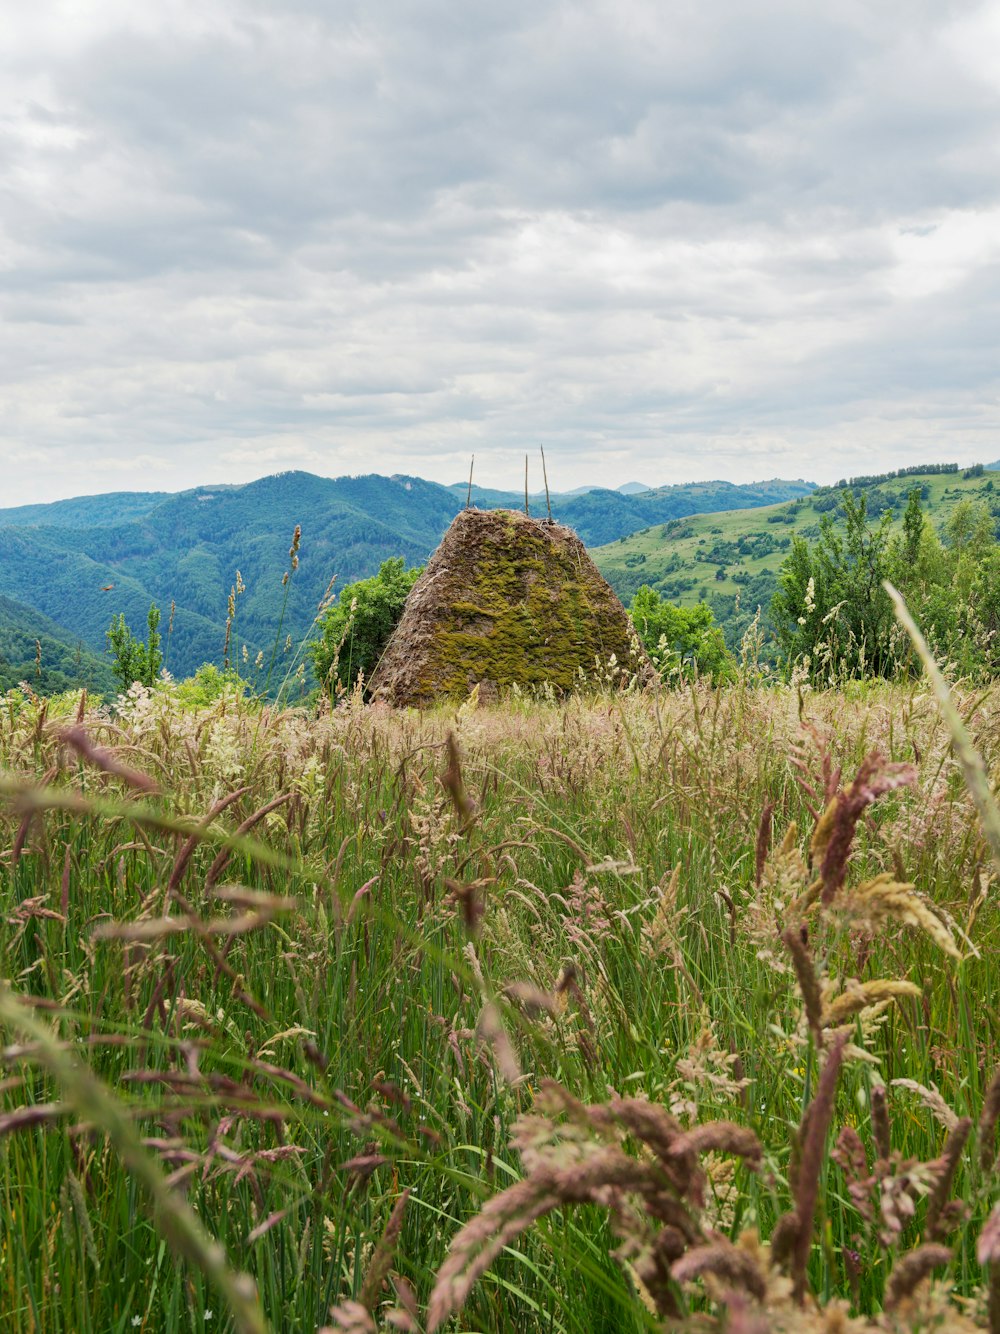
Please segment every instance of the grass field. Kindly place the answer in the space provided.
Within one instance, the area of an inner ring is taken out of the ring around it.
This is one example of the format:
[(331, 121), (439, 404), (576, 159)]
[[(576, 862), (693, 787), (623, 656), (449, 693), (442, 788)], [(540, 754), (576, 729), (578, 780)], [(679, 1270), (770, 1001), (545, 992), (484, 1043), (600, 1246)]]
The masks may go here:
[[(748, 584), (763, 575), (776, 577), (794, 534), (813, 540), (818, 536), (820, 516), (832, 499), (829, 488), (812, 495), (778, 505), (695, 516), (648, 528), (590, 551), (600, 571), (627, 605), (640, 585), (647, 584), (666, 594), (671, 600), (687, 605), (719, 595), (731, 598), (741, 591), (746, 602)], [(898, 527), (909, 491), (916, 485), (927, 489), (922, 505), (940, 531), (954, 507), (962, 499), (995, 503), (994, 485), (998, 475), (988, 472), (968, 479), (960, 473), (926, 473), (897, 478), (880, 484), (876, 490), (900, 499), (895, 521)]]
[[(199, 712), (181, 709), (171, 689), (140, 691), (113, 717), (70, 700), (48, 705), (12, 692), (0, 706), (0, 935), (5, 963), (0, 1118), (0, 1329), (7, 1331), (337, 1330), (642, 1331), (692, 1312), (693, 1328), (800, 1329), (845, 1329), (890, 1307), (886, 1328), (985, 1328), (995, 1182), (993, 1133), (1000, 1100), (996, 897), (990, 855), (927, 687), (860, 684), (833, 695), (738, 686), (412, 714), (352, 705), (318, 718), (225, 700)], [(1000, 712), (991, 696), (958, 701), (990, 771), (1000, 762)]]

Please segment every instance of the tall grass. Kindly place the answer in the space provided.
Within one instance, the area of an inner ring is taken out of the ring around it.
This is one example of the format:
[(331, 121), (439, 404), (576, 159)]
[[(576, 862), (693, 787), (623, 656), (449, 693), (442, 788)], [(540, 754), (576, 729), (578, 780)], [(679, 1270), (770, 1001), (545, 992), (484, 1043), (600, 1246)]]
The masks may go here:
[[(651, 1104), (683, 1134), (708, 1123), (731, 1122), (760, 1144), (749, 1163), (708, 1142), (680, 1198), (709, 1249), (663, 1279), (675, 1311), (754, 1325), (726, 1243), (750, 1232), (765, 1242), (799, 1209), (787, 1280), (762, 1260), (768, 1328), (804, 1328), (793, 1287), (824, 1305), (841, 1298), (861, 1320), (893, 1305), (896, 1319), (987, 1320), (987, 1244), (977, 1247), (995, 1190), (986, 1127), (955, 1148), (954, 1125), (980, 1121), (998, 1058), (997, 914), (990, 855), (932, 697), (922, 687), (858, 684), (833, 693), (737, 687), (409, 713), (351, 704), (319, 717), (224, 697), (205, 709), (181, 708), (175, 688), (134, 692), (115, 716), (73, 700), (47, 704), (16, 691), (0, 702), (0, 936), (5, 964), (0, 1121), (0, 1328), (19, 1332), (236, 1329), (425, 1328), (434, 1286), (489, 1203), (565, 1150), (586, 1157), (592, 1134), (647, 1170), (656, 1154), (634, 1137)], [(461, 1329), (575, 1331), (658, 1329), (667, 1309), (604, 1190), (560, 1196), (430, 1314)], [(915, 774), (856, 811), (835, 896), (802, 900), (828, 863), (821, 818), (874, 752)], [(956, 702), (989, 774), (1000, 759), (994, 701), (971, 695)], [(930, 1293), (923, 1275), (941, 1251), (903, 1260), (921, 1238), (953, 1255)], [(877, 885), (916, 886), (907, 903), (876, 913)], [(802, 1193), (802, 1160), (815, 1160), (815, 1198)], [(823, 1096), (830, 1130), (810, 1109)]]

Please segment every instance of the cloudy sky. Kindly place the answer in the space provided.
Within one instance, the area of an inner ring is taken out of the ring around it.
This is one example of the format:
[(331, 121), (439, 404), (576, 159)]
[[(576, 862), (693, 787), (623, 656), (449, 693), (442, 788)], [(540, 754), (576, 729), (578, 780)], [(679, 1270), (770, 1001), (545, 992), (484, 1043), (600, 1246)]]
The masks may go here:
[(919, 461), (1000, 459), (1000, 5), (948, 0), (607, 0), (366, 0), (160, 0), (7, 0), (0, 46), (0, 505), (113, 489), (172, 489), (301, 467), (325, 474), (404, 471), (448, 482), (466, 476), (472, 451), (481, 483), (517, 486), (525, 448), (545, 444), (553, 486), (788, 476), (822, 480)]

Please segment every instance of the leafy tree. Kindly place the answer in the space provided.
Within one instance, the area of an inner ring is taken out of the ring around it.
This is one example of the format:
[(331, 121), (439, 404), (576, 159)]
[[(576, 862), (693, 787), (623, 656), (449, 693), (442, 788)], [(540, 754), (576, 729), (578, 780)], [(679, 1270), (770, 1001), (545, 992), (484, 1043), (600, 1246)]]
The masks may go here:
[(335, 602), (326, 612), (320, 624), (320, 637), (311, 648), (314, 670), (322, 688), (334, 694), (338, 681), (343, 688), (352, 688), (361, 671), (368, 678), (379, 661), (391, 635), (401, 617), (406, 598), (422, 571), (422, 566), (406, 570), (402, 556), (383, 561), (376, 576), (344, 586)]
[(718, 680), (730, 679), (734, 675), (735, 663), (726, 646), (722, 632), (715, 624), (711, 609), (702, 601), (692, 607), (682, 607), (663, 599), (659, 592), (644, 584), (634, 595), (629, 614), (648, 652), (662, 675), (710, 676)]
[(909, 567), (914, 567), (919, 559), (921, 544), (925, 528), (925, 518), (922, 507), (920, 490), (914, 487), (909, 493), (907, 506), (903, 518), (903, 541), (902, 554), (905, 564)]
[(981, 676), (994, 673), (1000, 665), (1000, 552), (996, 544), (994, 516), (984, 504), (963, 499), (956, 504), (945, 525), (943, 543), (922, 508), (920, 488), (911, 489), (899, 532), (891, 533), (889, 512), (884, 513), (877, 525), (869, 521), (865, 497), (842, 493), (843, 533), (835, 528), (831, 515), (822, 515), (819, 540), (812, 546), (797, 537), (779, 575), (779, 588), (772, 602), (772, 616), (779, 641), (790, 662), (808, 660), (815, 674), (825, 676), (831, 668), (853, 674), (891, 675), (918, 668), (907, 641), (899, 632), (881, 582), (888, 579), (899, 589), (937, 656), (964, 675)]
[[(891, 549), (889, 579), (899, 589), (937, 655), (949, 659), (953, 656), (958, 626), (957, 605), (953, 587), (954, 560), (943, 545), (931, 521), (923, 511), (920, 493), (915, 488), (910, 494), (903, 522), (903, 532), (894, 539)], [(917, 666), (907, 646), (900, 641), (900, 667), (905, 662), (916, 671)]]
[(970, 597), (978, 568), (995, 545), (995, 519), (983, 502), (963, 498), (954, 507), (944, 527), (944, 538), (954, 558), (954, 588), (960, 598), (967, 601)]
[(988, 507), (981, 501), (975, 501), (964, 497), (954, 507), (945, 525), (945, 534), (949, 545), (959, 551), (969, 551), (977, 558), (982, 558), (995, 542), (995, 520)]
[(152, 602), (147, 617), (148, 638), (146, 642), (135, 638), (128, 626), (123, 612), (113, 619), (107, 633), (109, 649), (113, 656), (112, 671), (123, 690), (127, 690), (135, 681), (151, 688), (159, 676), (163, 660), (160, 648), (161, 638), (159, 633), (160, 611)]
[[(892, 510), (885, 510), (876, 526), (869, 522), (865, 493), (856, 496), (846, 488), (842, 493), (843, 533), (836, 527), (831, 513), (821, 514), (819, 540), (812, 546), (797, 536), (779, 573), (779, 587), (772, 602), (771, 613), (779, 643), (791, 661), (807, 657), (816, 671), (831, 664), (852, 674), (891, 675), (895, 669), (895, 621), (891, 603), (881, 584), (892, 575)], [(917, 522), (911, 514), (911, 527)]]

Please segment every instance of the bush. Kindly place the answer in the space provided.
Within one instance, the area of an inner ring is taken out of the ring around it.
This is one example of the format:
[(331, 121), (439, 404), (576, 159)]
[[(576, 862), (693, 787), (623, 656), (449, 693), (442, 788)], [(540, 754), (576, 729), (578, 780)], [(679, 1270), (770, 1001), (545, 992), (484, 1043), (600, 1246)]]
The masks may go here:
[(205, 708), (224, 696), (235, 700), (245, 698), (249, 688), (248, 683), (241, 678), (234, 668), (221, 669), (213, 664), (206, 663), (197, 669), (193, 676), (179, 682), (175, 685), (175, 697), (184, 708), (195, 709)]
[(711, 609), (703, 602), (689, 608), (678, 606), (664, 599), (648, 585), (643, 585), (635, 594), (629, 614), (654, 663), (664, 678), (679, 675), (687, 677), (710, 676), (718, 681), (731, 679), (734, 674), (734, 661), (726, 646), (722, 632), (715, 624)]
[(367, 680), (378, 663), (393, 631), (400, 620), (405, 602), (423, 567), (405, 569), (403, 558), (396, 557), (383, 562), (376, 576), (344, 586), (336, 601), (325, 613), (320, 626), (321, 637), (311, 648), (314, 670), (321, 687), (333, 695), (339, 685), (343, 689), (351, 689), (361, 673)]

